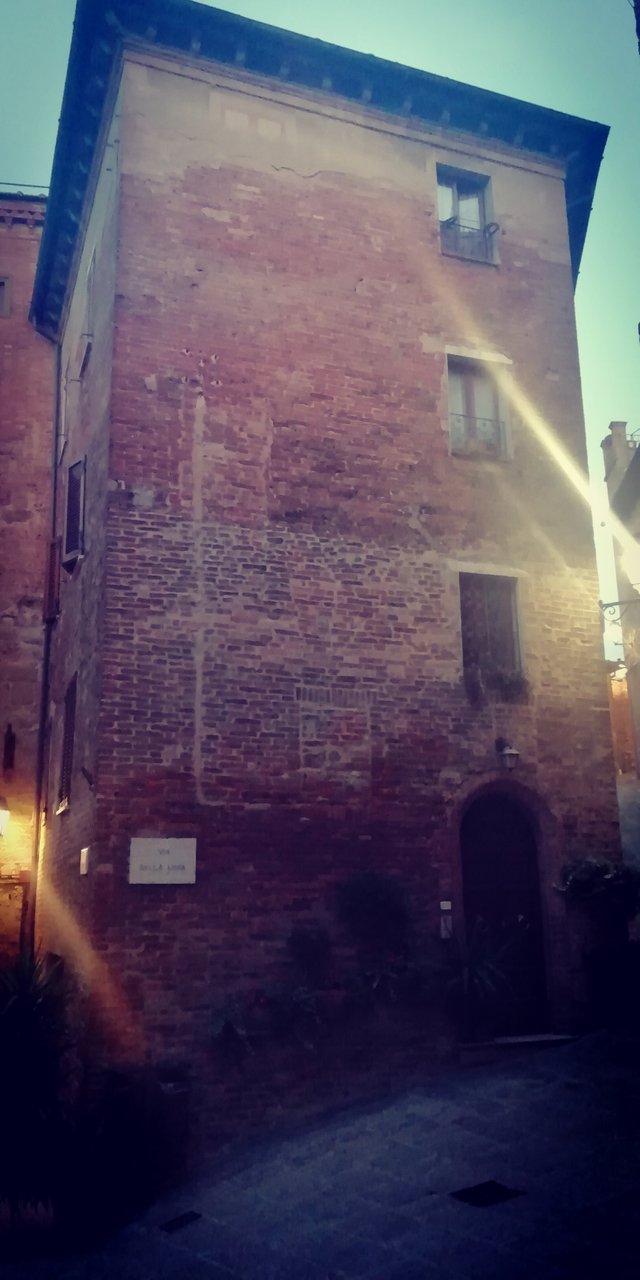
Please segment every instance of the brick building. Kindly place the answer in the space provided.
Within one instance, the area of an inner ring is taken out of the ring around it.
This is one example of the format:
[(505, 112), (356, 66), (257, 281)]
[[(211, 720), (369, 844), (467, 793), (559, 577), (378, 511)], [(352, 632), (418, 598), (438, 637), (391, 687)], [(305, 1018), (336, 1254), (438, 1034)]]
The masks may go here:
[[(554, 878), (569, 853), (617, 854), (616, 805), (590, 516), (569, 476), (587, 468), (572, 295), (606, 128), (184, 2), (116, 0), (108, 7), (79, 0), (32, 317), (58, 346), (60, 378), (55, 503), (62, 564), (50, 673), (49, 777), (38, 898), (38, 930), (95, 986), (116, 1055), (189, 1061), (205, 1075), (213, 1006), (278, 972), (292, 925), (329, 922), (335, 884), (360, 869), (376, 867), (407, 885), (417, 930), (424, 934), (525, 914), (531, 938), (517, 1030), (566, 1026), (571, 1019), (575, 963)], [(505, 773), (505, 744), (520, 753), (516, 769)]]
[(0, 574), (0, 744), (2, 751), (0, 790), (11, 816), (0, 840), (0, 954), (17, 947), (24, 894), (34, 846), (34, 797), (37, 769), (45, 550), (49, 531), (49, 504), (55, 355), (50, 345), (27, 321), (46, 204), (45, 197), (0, 191), (0, 508), (0, 534), (3, 550)]
[(637, 590), (640, 585), (640, 553), (636, 545), (640, 539), (640, 457), (637, 434), (627, 433), (627, 423), (617, 421), (609, 423), (609, 434), (602, 442), (607, 489), (614, 525), (614, 543), (617, 590), (617, 602), (604, 603), (605, 621), (620, 623), (619, 637), (622, 642), (633, 744), (631, 768), (640, 776), (640, 597)]

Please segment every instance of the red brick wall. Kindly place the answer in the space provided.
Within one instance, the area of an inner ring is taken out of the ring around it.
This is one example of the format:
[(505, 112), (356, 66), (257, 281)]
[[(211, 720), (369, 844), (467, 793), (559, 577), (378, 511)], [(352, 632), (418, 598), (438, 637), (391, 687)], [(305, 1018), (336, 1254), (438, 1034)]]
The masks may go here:
[[(44, 203), (13, 196), (0, 196), (0, 276), (9, 278), (10, 304), (8, 314), (0, 316), (0, 536), (2, 543), (0, 573), (0, 752), (9, 723), (15, 736), (15, 767), (0, 778), (0, 790), (8, 799), (12, 815), (5, 835), (0, 842), (0, 871), (15, 873), (30, 866), (32, 857), (34, 796), (42, 647), (42, 603), (49, 530), (50, 470), (54, 383), (54, 347), (30, 327), (28, 316), (44, 211)], [(14, 911), (10, 928), (14, 933)]]
[[(95, 846), (86, 883), (71, 886), (98, 953), (114, 1049), (205, 1064), (213, 1009), (232, 991), (267, 982), (283, 969), (287, 933), (299, 920), (331, 920), (335, 882), (370, 864), (397, 876), (409, 887), (418, 931), (436, 930), (440, 897), (451, 897), (461, 926), (458, 817), (472, 789), (496, 780), (495, 738), (502, 735), (520, 749), (519, 781), (539, 827), (547, 952), (556, 1024), (568, 1016), (562, 903), (551, 887), (564, 852), (616, 852), (615, 799), (589, 515), (522, 415), (512, 417), (513, 459), (497, 462), (449, 456), (445, 346), (504, 353), (517, 382), (580, 463), (585, 458), (561, 174), (490, 153), (473, 162), (490, 168), (502, 229), (499, 268), (441, 257), (435, 208), (435, 156), (452, 159), (433, 139), (397, 138), (271, 104), (282, 154), (250, 127), (268, 108), (243, 99), (248, 125), (211, 132), (218, 98), (202, 98), (202, 83), (138, 69), (127, 73), (123, 107), (103, 633), (100, 639), (100, 714), (97, 737)], [(509, 572), (519, 578), (523, 655), (530, 693), (520, 702), (471, 704), (463, 683), (457, 574), (476, 570)], [(132, 835), (196, 835), (199, 859), (194, 887), (129, 886), (128, 846)], [(88, 554), (80, 572), (98, 596), (102, 561)], [(83, 642), (66, 622), (65, 681)], [(73, 809), (60, 823), (82, 837)], [(287, 164), (286, 139), (298, 138)]]
[[(86, 457), (84, 556), (60, 571), (60, 614), (53, 630), (49, 703), (46, 827), (38, 903), (37, 934), (51, 950), (68, 954), (87, 984), (97, 980), (98, 967), (91, 925), (94, 898), (100, 899), (101, 876), (92, 865), (91, 875), (80, 875), (81, 849), (89, 847), (91, 864), (95, 849), (101, 666), (105, 604), (105, 557), (110, 435), (109, 422), (117, 229), (117, 148), (113, 129), (108, 135), (96, 184), (92, 210), (83, 227), (79, 258), (75, 265), (75, 284), (65, 312), (60, 355), (60, 376), (66, 381), (65, 412), (58, 425), (56, 483), (56, 526), (58, 537), (63, 538), (68, 467)], [(77, 691), (70, 807), (58, 813), (66, 691), (75, 676)], [(91, 328), (91, 351), (86, 359), (86, 335)], [(87, 296), (90, 275), (93, 281), (91, 302)]]

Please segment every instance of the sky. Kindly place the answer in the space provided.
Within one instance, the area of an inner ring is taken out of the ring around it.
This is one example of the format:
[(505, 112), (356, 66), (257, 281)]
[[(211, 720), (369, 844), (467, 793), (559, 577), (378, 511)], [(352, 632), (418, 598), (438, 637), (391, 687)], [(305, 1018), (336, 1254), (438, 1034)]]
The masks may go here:
[[(628, 421), (630, 429), (640, 429), (640, 111), (640, 67), (631, 0), (472, 0), (265, 0), (229, 0), (218, 7), (264, 22), (609, 125), (611, 130), (596, 192), (576, 294), (576, 307), (586, 425), (592, 477), (600, 483), (603, 470), (599, 445), (611, 420)], [(0, 0), (0, 189), (48, 185), (76, 0)], [(609, 590), (606, 552), (600, 552), (605, 596)]]

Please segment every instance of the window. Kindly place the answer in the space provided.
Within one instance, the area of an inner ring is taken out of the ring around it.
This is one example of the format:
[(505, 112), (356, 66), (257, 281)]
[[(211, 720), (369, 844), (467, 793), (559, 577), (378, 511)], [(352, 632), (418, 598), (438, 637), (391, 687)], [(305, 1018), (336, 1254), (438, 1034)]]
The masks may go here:
[(86, 460), (82, 459), (69, 467), (67, 473), (67, 483), (62, 563), (66, 568), (72, 569), (79, 557), (83, 554), (84, 548), (85, 469)]
[(61, 551), (61, 538), (56, 538), (50, 542), (43, 605), (43, 621), (52, 622), (56, 620), (59, 614), (60, 561)]
[(69, 807), (71, 795), (76, 708), (77, 676), (74, 676), (68, 687), (65, 696), (63, 733), (58, 803), (56, 812), (61, 813)]
[(81, 344), (78, 356), (79, 379), (82, 379), (88, 366), (93, 344), (95, 317), (95, 247), (91, 254), (87, 271), (85, 286), (85, 307), (84, 328), (81, 337)]
[(58, 442), (58, 462), (61, 462), (66, 447), (69, 430), (69, 422), (71, 415), (71, 385), (70, 360), (67, 359), (64, 371), (60, 379), (59, 437)]
[(505, 423), (502, 416), (499, 390), (488, 364), (476, 361), (449, 357), (447, 362), (449, 423), (451, 449), (453, 453), (474, 454), (493, 456), (504, 456), (506, 449)]
[(445, 166), (437, 165), (438, 194), (438, 210), (442, 250), (446, 254), (476, 261), (494, 263), (494, 237), (499, 226), (490, 220), (490, 195), (489, 180), (481, 175), (453, 170)]
[(85, 287), (86, 291), (85, 332), (88, 337), (92, 338), (94, 333), (95, 313), (95, 246), (91, 253), (87, 270)]
[(463, 663), (465, 677), (472, 676), (480, 677), (484, 684), (496, 688), (507, 687), (521, 679), (522, 668), (518, 629), (517, 606), (517, 580), (511, 577), (480, 574), (460, 573), (460, 598)]
[(8, 317), (10, 313), (10, 278), (5, 276), (0, 276), (0, 317)]

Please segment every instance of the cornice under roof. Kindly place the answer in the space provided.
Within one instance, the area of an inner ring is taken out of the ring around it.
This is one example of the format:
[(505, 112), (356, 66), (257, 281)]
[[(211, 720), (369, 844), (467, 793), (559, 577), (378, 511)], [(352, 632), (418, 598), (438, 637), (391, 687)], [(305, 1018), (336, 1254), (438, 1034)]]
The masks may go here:
[(10, 226), (15, 224), (26, 225), (31, 227), (44, 225), (47, 200), (46, 196), (42, 194), (34, 195), (26, 195), (21, 191), (0, 190), (0, 226)]
[(113, 67), (126, 41), (135, 41), (236, 67), (294, 85), (324, 92), (457, 134), (462, 132), (566, 164), (566, 194), (573, 277), (576, 281), (598, 172), (608, 133), (608, 127), (306, 37), (185, 0), (78, 0), (47, 211), (30, 315), (38, 330), (57, 338), (91, 168)]

